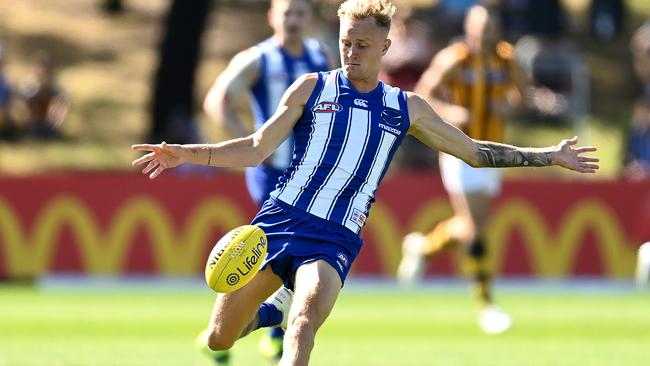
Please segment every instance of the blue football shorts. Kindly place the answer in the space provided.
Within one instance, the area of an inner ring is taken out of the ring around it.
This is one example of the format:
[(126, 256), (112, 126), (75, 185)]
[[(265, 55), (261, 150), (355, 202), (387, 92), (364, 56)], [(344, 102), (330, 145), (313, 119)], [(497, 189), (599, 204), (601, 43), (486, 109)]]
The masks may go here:
[(361, 248), (363, 241), (359, 236), (343, 226), (326, 220), (305, 212), (274, 198), (269, 198), (251, 223), (265, 231), (268, 241), (268, 251), (266, 259), (260, 269), (270, 266), (273, 272), (281, 278), (287, 288), (293, 289), (296, 271), (301, 265), (319, 260), (324, 260), (338, 272), (343, 284), (350, 268)]

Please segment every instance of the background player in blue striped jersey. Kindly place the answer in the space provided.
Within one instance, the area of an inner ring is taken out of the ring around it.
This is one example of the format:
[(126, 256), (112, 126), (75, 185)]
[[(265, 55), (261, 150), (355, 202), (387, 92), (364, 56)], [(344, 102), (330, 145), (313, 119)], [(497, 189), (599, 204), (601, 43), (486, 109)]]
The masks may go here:
[(348, 0), (339, 7), (341, 69), (300, 77), (286, 92), (275, 114), (258, 130), (249, 136), (214, 144), (183, 145), (151, 144), (134, 145), (133, 150), (149, 152), (132, 163), (136, 166), (144, 165), (143, 173), (154, 179), (167, 169), (186, 163), (225, 167), (256, 166), (267, 157), (293, 132), (295, 143), (292, 163), (282, 176), (279, 185), (253, 221), (267, 233), (269, 252), (261, 270), (246, 286), (232, 293), (218, 294), (210, 321), (209, 348), (229, 349), (237, 339), (255, 329), (280, 324), (287, 326), (284, 343), (284, 352), (280, 365), (307, 365), (317, 331), (326, 319), (333, 307), (349, 269), (362, 244), (358, 233), (364, 225), (377, 188), (387, 169), (395, 151), (406, 134), (410, 133), (431, 147), (458, 157), (474, 167), (560, 166), (585, 173), (596, 172), (598, 159), (583, 154), (597, 150), (592, 147), (573, 148), (578, 138), (562, 141), (558, 145), (545, 148), (525, 148), (471, 139), (458, 129), (442, 120), (422, 97), (383, 84), (378, 78), (380, 61), (392, 43), (387, 37), (395, 7), (387, 0)]
[[(274, 33), (270, 38), (235, 55), (223, 73), (219, 76), (205, 98), (204, 110), (214, 121), (220, 124), (234, 137), (248, 136), (251, 132), (251, 127), (258, 129), (272, 116), (286, 90), (303, 74), (328, 70), (332, 68), (336, 61), (320, 42), (304, 35), (312, 19), (312, 8), (309, 0), (272, 0), (268, 15), (268, 21)], [(293, 138), (290, 136), (267, 158), (258, 166), (246, 169), (246, 182), (250, 196), (260, 208), (277, 185), (279, 177), (290, 164), (293, 150)], [(264, 355), (272, 359), (280, 359), (283, 333), (279, 326), (269, 329), (268, 337), (262, 337), (260, 344), (260, 349)], [(250, 101), (251, 112), (254, 118), (254, 127), (247, 124), (238, 114), (236, 108), (237, 102), (247, 97)], [(227, 364), (228, 354), (214, 354), (218, 364)]]
[[(249, 97), (251, 109), (254, 119), (254, 129), (261, 127), (274, 113), (285, 91), (300, 76), (306, 73), (330, 70), (337, 62), (319, 41), (304, 36), (312, 17), (312, 8), (309, 0), (273, 0), (268, 13), (268, 21), (275, 34), (266, 40), (235, 55), (225, 70), (217, 79), (205, 98), (204, 110), (215, 122), (222, 124), (233, 137), (247, 136), (252, 132), (250, 127), (238, 114), (235, 106), (238, 100)], [(277, 183), (277, 179), (288, 166), (291, 160), (293, 148), (293, 138), (288, 138), (266, 159), (259, 166), (247, 169), (246, 174), (248, 188), (252, 198), (260, 207)]]

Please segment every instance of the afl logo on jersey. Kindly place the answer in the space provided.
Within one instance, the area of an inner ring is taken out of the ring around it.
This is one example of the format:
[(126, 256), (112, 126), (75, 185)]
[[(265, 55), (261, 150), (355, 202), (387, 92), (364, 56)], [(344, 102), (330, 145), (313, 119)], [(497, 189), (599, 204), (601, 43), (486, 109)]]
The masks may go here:
[(333, 102), (323, 101), (313, 107), (312, 110), (315, 113), (334, 113), (338, 112), (342, 110), (342, 106), (340, 104)]
[(401, 113), (399, 110), (391, 108), (385, 108), (382, 112), (381, 114), (382, 122), (390, 126), (396, 127), (401, 125), (402, 121), (402, 118)]

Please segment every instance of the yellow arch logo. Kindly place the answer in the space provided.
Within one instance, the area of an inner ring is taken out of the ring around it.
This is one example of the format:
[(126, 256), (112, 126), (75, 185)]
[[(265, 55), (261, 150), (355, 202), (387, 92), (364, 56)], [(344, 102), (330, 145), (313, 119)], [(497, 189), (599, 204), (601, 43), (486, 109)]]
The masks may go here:
[(200, 266), (203, 246), (216, 240), (208, 237), (210, 229), (217, 225), (225, 231), (246, 222), (246, 215), (239, 209), (237, 204), (225, 199), (214, 197), (203, 200), (186, 220), (185, 231), (174, 231), (174, 221), (156, 201), (148, 198), (140, 197), (130, 199), (115, 213), (105, 233), (99, 227), (92, 212), (77, 198), (70, 196), (60, 196), (53, 199), (37, 216), (31, 236), (23, 232), (21, 223), (8, 203), (0, 199), (0, 234), (3, 241), (8, 275), (17, 277), (38, 275), (47, 271), (50, 267), (50, 262), (56, 241), (65, 225), (70, 227), (76, 239), (83, 265), (88, 273), (99, 274), (114, 274), (122, 271), (129, 246), (138, 244), (133, 242), (133, 236), (141, 225), (145, 228), (153, 243), (154, 261), (159, 271), (166, 274), (194, 274)]
[(575, 260), (581, 239), (590, 228), (595, 234), (604, 270), (609, 277), (623, 277), (632, 276), (634, 268), (635, 252), (627, 243), (627, 238), (616, 216), (605, 204), (593, 199), (584, 200), (577, 203), (565, 214), (560, 223), (557, 233), (553, 235), (545, 224), (545, 221), (533, 207), (525, 201), (513, 199), (498, 213), (490, 223), (488, 234), (488, 240), (494, 249), (495, 256), (494, 261), (499, 269), (502, 260), (503, 247), (509, 231), (514, 227), (519, 227), (524, 235), (534, 271), (540, 275), (548, 277), (568, 275)]
[[(31, 233), (26, 233), (12, 206), (0, 198), (0, 237), (7, 274), (11, 277), (33, 276), (49, 271), (54, 249), (63, 228), (69, 227), (75, 237), (84, 270), (93, 274), (116, 274), (124, 270), (129, 248), (139, 244), (133, 241), (138, 228), (144, 227), (150, 239), (157, 271), (164, 274), (194, 274), (202, 265), (204, 248), (217, 239), (208, 237), (215, 225), (225, 231), (247, 222), (247, 216), (234, 201), (218, 196), (212, 196), (201, 201), (186, 219), (182, 229), (175, 229), (175, 222), (155, 199), (139, 196), (130, 199), (120, 206), (104, 230), (98, 223), (92, 211), (75, 196), (63, 195), (53, 198), (35, 219)], [(580, 200), (568, 210), (560, 220), (557, 231), (553, 233), (538, 210), (528, 202), (518, 199), (509, 199), (501, 204), (488, 223), (487, 239), (491, 247), (493, 268), (503, 268), (508, 236), (515, 228), (522, 233), (533, 273), (545, 277), (570, 275), (582, 239), (588, 230), (594, 233), (605, 274), (612, 277), (628, 277), (632, 275), (635, 259), (635, 251), (630, 245), (617, 217), (606, 204), (596, 199)], [(366, 230), (372, 234), (384, 274), (394, 273), (400, 258), (400, 241), (405, 232), (400, 226), (393, 211), (381, 204), (376, 204)], [(437, 198), (427, 202), (411, 216), (408, 230), (426, 231), (434, 224), (450, 215), (451, 211), (445, 199)]]
[[(526, 201), (519, 199), (509, 199), (502, 204), (492, 216), (487, 225), (487, 240), (491, 250), (491, 265), (497, 269), (503, 268), (504, 255), (509, 234), (515, 229), (521, 230), (533, 273), (545, 277), (569, 276), (582, 239), (589, 229), (595, 233), (605, 275), (612, 277), (631, 277), (634, 271), (635, 251), (630, 245), (617, 217), (606, 204), (594, 199), (583, 200), (576, 203), (562, 218), (555, 234), (548, 227), (545, 219), (536, 208)], [(373, 217), (366, 230), (371, 231), (376, 243), (385, 273), (394, 273), (401, 255), (399, 246), (403, 233), (397, 232), (394, 218), (389, 210), (377, 204), (373, 211)], [(429, 231), (434, 224), (451, 215), (451, 211), (445, 199), (432, 199), (410, 218), (409, 231)]]

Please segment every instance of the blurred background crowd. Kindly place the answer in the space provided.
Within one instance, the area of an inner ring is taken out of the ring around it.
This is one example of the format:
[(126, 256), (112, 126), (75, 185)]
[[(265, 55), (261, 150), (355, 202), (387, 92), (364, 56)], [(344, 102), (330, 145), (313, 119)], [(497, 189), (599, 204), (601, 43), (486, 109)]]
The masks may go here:
[[(141, 141), (193, 142), (221, 140), (227, 136), (199, 108), (208, 88), (234, 54), (272, 34), (264, 19), (268, 0), (147, 1), (143, 0), (51, 1), (27, 0), (19, 2), (0, 0), (0, 143), (0, 173), (17, 174), (56, 169), (77, 169), (117, 170), (128, 169), (131, 156), (127, 145)], [(603, 162), (601, 177), (623, 176), (636, 181), (650, 176), (650, 27), (650, 4), (642, 0), (401, 0), (391, 34), (393, 45), (382, 65), (382, 80), (410, 91), (437, 52), (462, 35), (465, 12), (471, 5), (482, 2), (499, 10), (502, 39), (514, 45), (514, 57), (522, 69), (525, 83), (524, 106), (511, 119), (514, 123), (508, 127), (506, 141), (524, 145), (546, 145), (573, 134), (579, 135), (584, 143), (599, 145)], [(310, 33), (337, 53), (337, 0), (315, 0), (317, 19)], [(402, 168), (436, 168), (435, 154), (413, 140), (408, 142), (397, 160)]]

